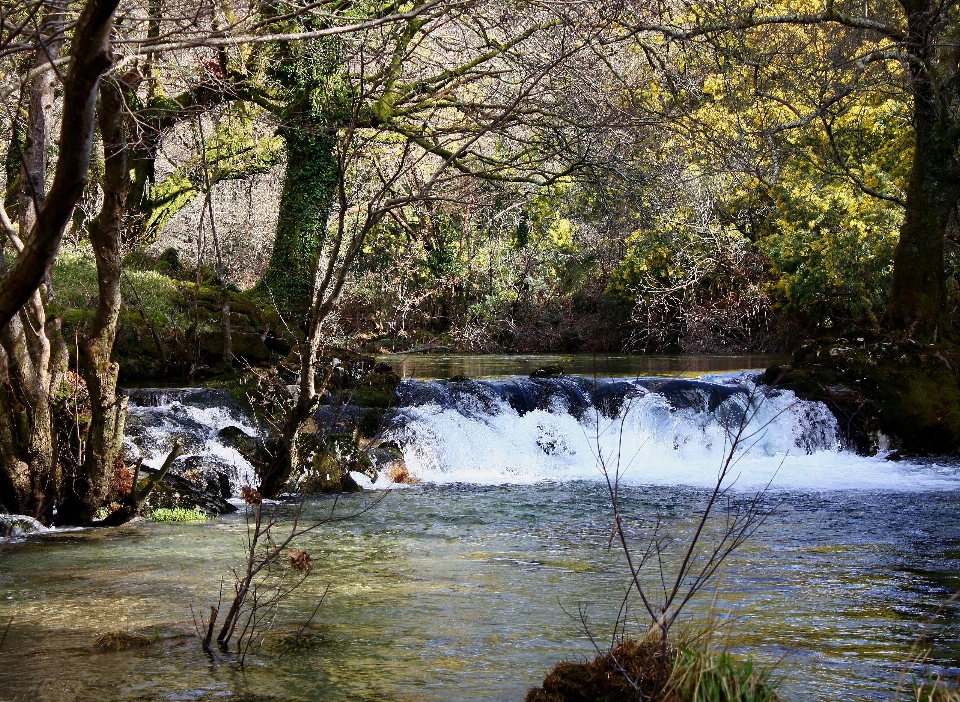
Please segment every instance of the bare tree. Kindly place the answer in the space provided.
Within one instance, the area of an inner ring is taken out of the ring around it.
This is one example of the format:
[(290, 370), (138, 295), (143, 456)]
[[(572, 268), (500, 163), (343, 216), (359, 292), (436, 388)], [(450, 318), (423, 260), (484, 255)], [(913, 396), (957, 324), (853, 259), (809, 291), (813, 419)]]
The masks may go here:
[(298, 462), (297, 441), (300, 429), (317, 404), (317, 381), (325, 321), (338, 303), (354, 265), (372, 234), (390, 213), (433, 198), (446, 187), (466, 177), (551, 182), (576, 168), (544, 134), (553, 96), (550, 78), (588, 46), (586, 25), (564, 26), (559, 8), (549, 8), (500, 29), (507, 35), (497, 36), (493, 20), (504, 9), (496, 3), (470, 6), (468, 15), (461, 6), (428, 17), (414, 29), (401, 26), (390, 33), (363, 41), (343, 63), (353, 99), (349, 111), (340, 115), (334, 139), (328, 135), (333, 151), (335, 172), (327, 177), (334, 187), (333, 215), (328, 225), (322, 196), (307, 204), (312, 229), (303, 235), (315, 237), (295, 250), (309, 251), (312, 280), (298, 385), (261, 478), (261, 491), (270, 497), (281, 492)]

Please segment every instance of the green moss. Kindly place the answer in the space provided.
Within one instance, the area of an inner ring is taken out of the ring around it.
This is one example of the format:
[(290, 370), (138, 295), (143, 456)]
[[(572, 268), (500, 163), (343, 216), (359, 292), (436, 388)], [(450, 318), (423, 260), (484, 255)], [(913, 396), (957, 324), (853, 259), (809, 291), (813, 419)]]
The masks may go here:
[(928, 347), (901, 335), (860, 336), (855, 340), (827, 339), (805, 344), (794, 356), (789, 366), (769, 369), (764, 376), (765, 381), (796, 392), (802, 397), (824, 401), (835, 413), (857, 449), (870, 454), (881, 448), (882, 435), (890, 439), (891, 447), (908, 454), (940, 454), (960, 450), (960, 347), (949, 341)]
[(177, 507), (175, 508), (159, 508), (152, 511), (149, 516), (150, 520), (155, 522), (168, 523), (203, 522), (212, 519), (211, 515), (202, 510), (195, 508), (187, 508)]
[[(123, 304), (113, 357), (121, 364), (121, 380), (186, 377), (193, 370), (193, 381), (215, 372), (224, 372), (223, 361), (223, 301), (229, 299), (231, 314), (231, 350), (241, 365), (257, 365), (274, 362), (289, 349), (284, 326), (271, 305), (254, 293), (237, 291), (205, 281), (198, 287), (191, 281), (180, 280), (164, 272), (143, 267), (171, 268), (170, 256), (161, 256), (162, 260), (139, 256), (134, 264), (128, 264), (121, 285)], [(61, 252), (53, 274), (55, 296), (51, 308), (63, 321), (65, 339), (72, 343), (76, 333), (83, 334), (93, 319), (97, 300), (97, 275), (93, 255), (86, 247)], [(162, 354), (153, 336), (155, 330), (163, 349)]]

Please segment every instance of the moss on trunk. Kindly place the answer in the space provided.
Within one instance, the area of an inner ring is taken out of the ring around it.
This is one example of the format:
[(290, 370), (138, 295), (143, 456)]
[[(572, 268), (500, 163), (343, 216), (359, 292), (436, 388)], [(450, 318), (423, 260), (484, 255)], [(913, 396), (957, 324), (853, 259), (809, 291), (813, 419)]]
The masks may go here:
[(279, 216), (274, 246), (266, 275), (261, 284), (273, 297), (283, 315), (295, 324), (304, 324), (312, 299), (314, 270), (326, 236), (328, 219), (337, 183), (337, 164), (333, 153), (334, 139), (332, 134), (292, 130), (284, 132), (288, 160), (279, 208)]

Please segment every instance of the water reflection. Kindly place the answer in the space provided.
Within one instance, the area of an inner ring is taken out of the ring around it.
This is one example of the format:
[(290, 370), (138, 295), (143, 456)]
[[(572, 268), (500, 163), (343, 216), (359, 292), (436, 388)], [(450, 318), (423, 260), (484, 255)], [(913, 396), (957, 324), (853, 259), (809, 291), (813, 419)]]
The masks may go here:
[(484, 355), (393, 354), (378, 356), (378, 361), (388, 362), (404, 379), (440, 379), (462, 376), (473, 378), (488, 378), (526, 375), (539, 368), (550, 365), (561, 365), (567, 374), (603, 377), (680, 376), (697, 376), (702, 374), (755, 369), (759, 370), (787, 362), (790, 356), (772, 355), (605, 355), (583, 354), (557, 355), (540, 354), (526, 355)]

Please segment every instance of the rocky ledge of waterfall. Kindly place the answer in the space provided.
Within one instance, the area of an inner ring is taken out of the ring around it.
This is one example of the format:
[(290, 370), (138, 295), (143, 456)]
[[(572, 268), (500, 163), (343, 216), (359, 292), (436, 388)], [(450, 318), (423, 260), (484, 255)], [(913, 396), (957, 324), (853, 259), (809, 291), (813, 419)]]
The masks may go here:
[(768, 369), (763, 377), (764, 382), (794, 391), (800, 398), (823, 401), (833, 412), (850, 445), (863, 454), (893, 451), (889, 456), (958, 454), (960, 447), (960, 346), (949, 341), (931, 345), (920, 344), (905, 334), (866, 335), (850, 338), (809, 340), (796, 352), (788, 365)]

